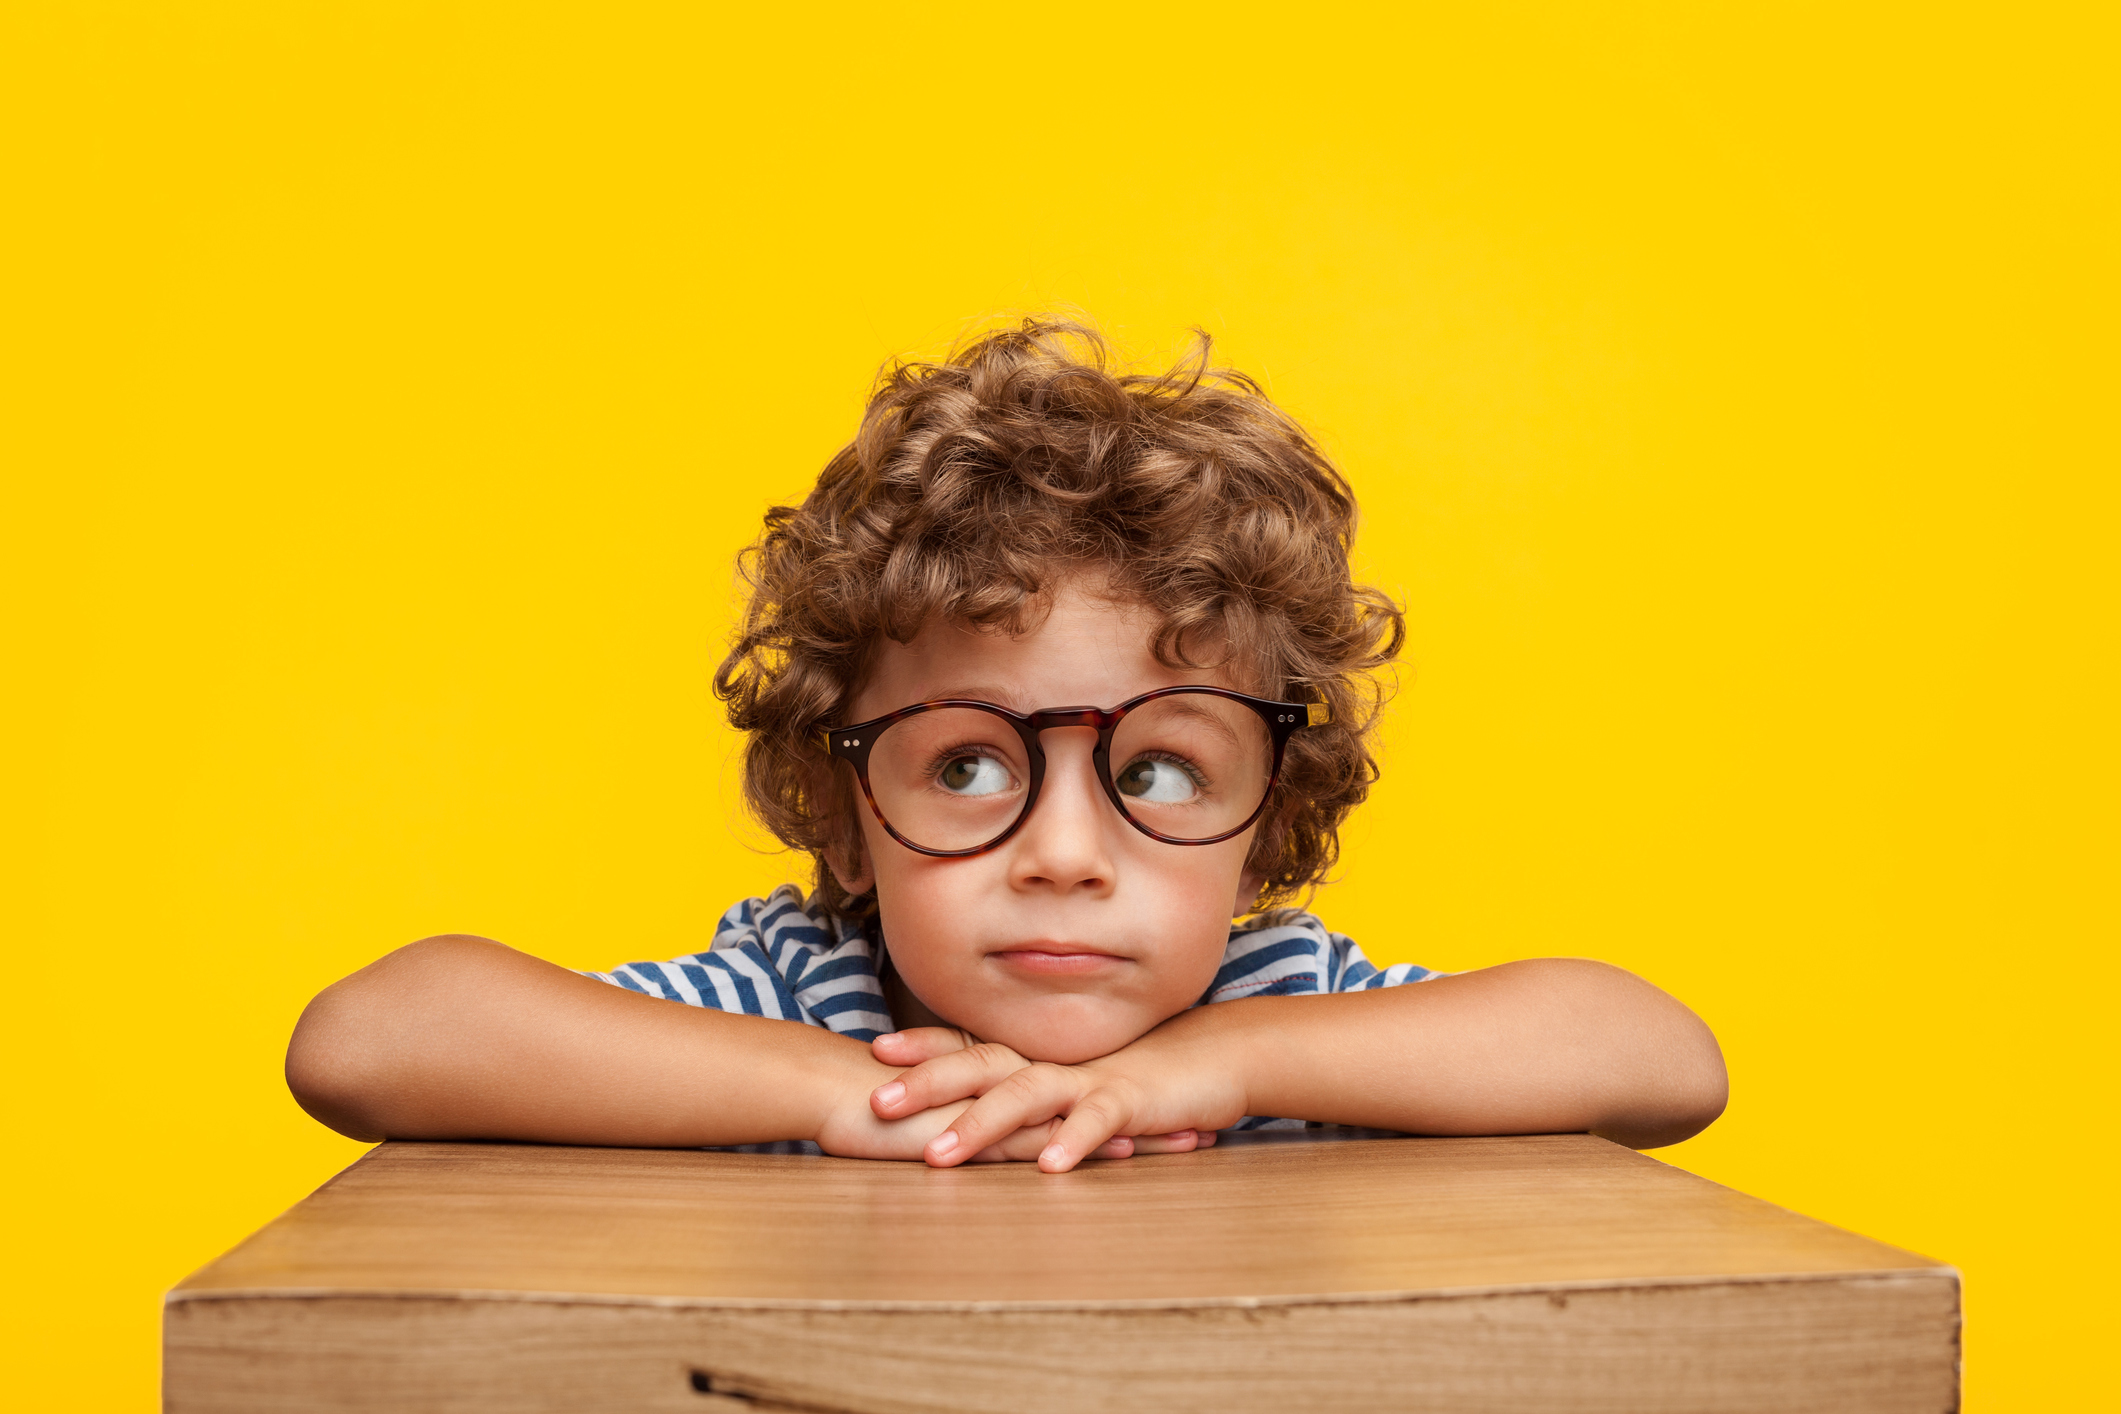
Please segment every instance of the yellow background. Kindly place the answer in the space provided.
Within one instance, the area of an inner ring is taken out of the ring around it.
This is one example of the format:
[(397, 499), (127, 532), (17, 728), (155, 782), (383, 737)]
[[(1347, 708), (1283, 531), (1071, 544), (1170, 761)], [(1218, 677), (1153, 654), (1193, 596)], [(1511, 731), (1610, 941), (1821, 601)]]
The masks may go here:
[(325, 983), (414, 936), (469, 929), (584, 967), (695, 949), (727, 903), (792, 876), (795, 863), (746, 846), (708, 677), (732, 610), (730, 560), (772, 498), (794, 496), (854, 425), (868, 377), (892, 353), (939, 349), (983, 315), (1067, 303), (1154, 358), (1197, 322), (1327, 440), (1365, 501), (1365, 570), (1409, 604), (1413, 634), (1380, 787), (1318, 909), (1378, 957), (1457, 969), (1557, 951), (1610, 958), (1676, 991), (1717, 1028), (1735, 1076), (1728, 1117), (1667, 1159), (1965, 1269), (1972, 1407), (2042, 1411), (2100, 1404), (2111, 1317), (2115, 760), (2113, 38), (2087, 7), (1770, 6), (1343, 9), (1285, 6), (785, 7), (472, 4), (16, 4), (0, 20), (5, 265), (6, 993), (9, 1404), (142, 1411), (154, 1400), (158, 1295), (355, 1156), (286, 1097), (279, 1056), (298, 1009)]

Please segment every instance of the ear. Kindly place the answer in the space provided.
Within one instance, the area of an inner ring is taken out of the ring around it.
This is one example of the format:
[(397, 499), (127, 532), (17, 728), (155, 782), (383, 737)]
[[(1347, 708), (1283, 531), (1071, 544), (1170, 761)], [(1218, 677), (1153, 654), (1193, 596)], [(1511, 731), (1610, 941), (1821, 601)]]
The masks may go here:
[(825, 847), (821, 853), (834, 878), (849, 896), (858, 896), (868, 891), (875, 883), (873, 867), (859, 841), (850, 846), (844, 843)]
[(835, 771), (832, 761), (823, 762), (823, 775), (816, 781), (812, 798), (820, 803), (828, 816), (835, 814), (834, 827), (821, 832), (827, 837), (818, 852), (836, 881), (849, 897), (858, 897), (875, 886), (874, 870), (869, 858), (860, 805), (853, 789), (853, 771)]
[[(1256, 912), (1258, 895), (1268, 876), (1265, 872), (1253, 868), (1248, 864), (1240, 875), (1233, 903), (1232, 917), (1241, 917)], [(1293, 799), (1285, 799), (1278, 810), (1258, 826), (1252, 838), (1254, 844), (1258, 843), (1260, 831), (1272, 831), (1272, 837), (1279, 842), (1277, 852), (1286, 844), (1285, 830), (1299, 808), (1299, 803)]]

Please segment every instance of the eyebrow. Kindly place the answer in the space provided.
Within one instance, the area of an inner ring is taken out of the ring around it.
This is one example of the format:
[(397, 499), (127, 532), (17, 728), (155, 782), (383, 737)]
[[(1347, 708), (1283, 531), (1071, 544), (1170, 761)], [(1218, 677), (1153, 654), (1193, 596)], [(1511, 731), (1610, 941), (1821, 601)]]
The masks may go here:
[[(1034, 711), (1076, 705), (1093, 706), (1107, 711), (1103, 704), (1092, 703), (1078, 704), (1071, 703), (1049, 704), (1039, 708), (1030, 707), (1021, 693), (997, 691), (994, 687), (956, 686), (919, 700), (924, 702), (952, 699), (982, 701), (1009, 708), (1023, 715), (1028, 715)], [(1162, 700), (1166, 711), (1194, 719), (1209, 726), (1226, 739), (1234, 742), (1236, 737), (1227, 723), (1211, 709), (1200, 705), (1182, 695)]]
[(1226, 720), (1210, 709), (1195, 703), (1182, 695), (1164, 700), (1172, 713), (1192, 718), (1208, 726), (1227, 741), (1235, 743), (1238, 739)]
[(1009, 708), (1024, 715), (1036, 710), (1020, 691), (999, 689), (992, 686), (975, 686), (956, 685), (917, 700), (927, 702), (954, 699), (980, 701)]

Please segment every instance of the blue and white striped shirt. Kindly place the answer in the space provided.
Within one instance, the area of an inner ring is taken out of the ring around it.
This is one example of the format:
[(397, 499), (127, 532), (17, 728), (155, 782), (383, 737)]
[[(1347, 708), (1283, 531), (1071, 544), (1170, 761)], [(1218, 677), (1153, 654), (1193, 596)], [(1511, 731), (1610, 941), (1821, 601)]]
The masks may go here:
[[(802, 1022), (867, 1042), (894, 1028), (878, 973), (878, 948), (867, 926), (814, 913), (797, 887), (785, 884), (765, 899), (746, 899), (724, 913), (708, 950), (661, 962), (634, 962), (590, 977), (647, 995), (718, 1010)], [(1349, 937), (1330, 932), (1309, 913), (1283, 913), (1232, 927), (1222, 963), (1197, 1006), (1247, 997), (1364, 991), (1426, 980), (1440, 974), (1406, 962), (1378, 969)], [(1300, 1122), (1252, 1117), (1236, 1128), (1282, 1127)]]

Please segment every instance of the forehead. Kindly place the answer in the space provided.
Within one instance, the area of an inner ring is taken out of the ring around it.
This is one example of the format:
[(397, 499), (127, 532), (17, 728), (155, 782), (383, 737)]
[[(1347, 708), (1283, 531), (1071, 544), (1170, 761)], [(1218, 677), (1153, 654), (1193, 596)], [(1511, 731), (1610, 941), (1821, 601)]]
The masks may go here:
[(853, 707), (859, 721), (918, 702), (953, 696), (980, 699), (1022, 711), (1077, 705), (1109, 707), (1154, 688), (1193, 684), (1240, 687), (1225, 670), (1176, 668), (1159, 663), (1151, 647), (1159, 617), (1139, 602), (1109, 597), (1079, 579), (1060, 584), (1044, 619), (1026, 633), (1014, 635), (955, 622), (931, 621), (909, 644), (879, 643)]

